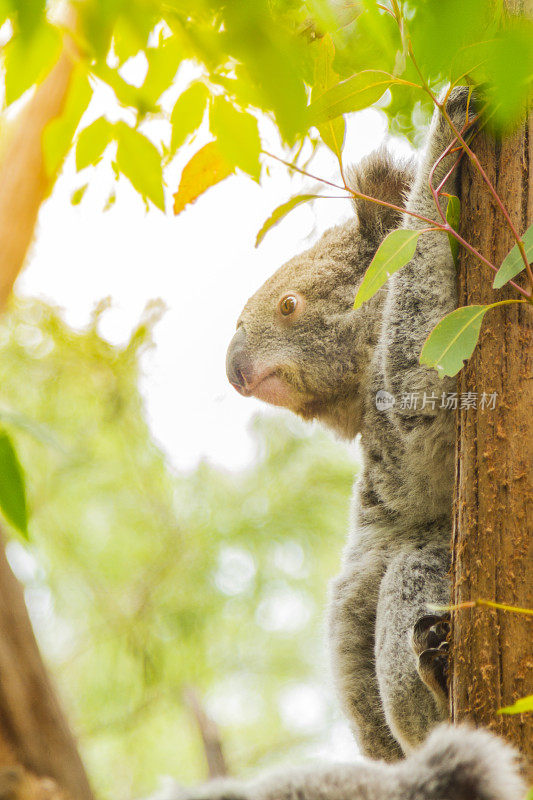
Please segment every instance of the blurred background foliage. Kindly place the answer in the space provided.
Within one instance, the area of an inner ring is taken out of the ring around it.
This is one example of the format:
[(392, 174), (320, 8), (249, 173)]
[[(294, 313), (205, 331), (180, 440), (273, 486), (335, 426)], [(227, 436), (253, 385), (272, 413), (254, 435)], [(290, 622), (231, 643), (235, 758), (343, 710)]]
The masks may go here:
[(53, 670), (98, 797), (120, 800), (149, 794), (165, 774), (189, 783), (207, 778), (201, 735), (186, 695), (193, 690), (204, 709), (218, 722), (230, 770), (240, 772), (292, 754), (304, 744), (320, 743), (331, 724), (331, 706), (324, 694), (323, 620), (327, 579), (334, 573), (345, 532), (354, 465), (345, 448), (326, 435), (281, 417), (257, 419), (254, 432), (258, 454), (253, 465), (242, 473), (230, 474), (204, 463), (190, 474), (173, 474), (149, 434), (138, 389), (139, 357), (150, 344), (152, 328), (161, 311), (153, 304), (125, 347), (112, 346), (97, 334), (105, 304), (96, 310), (92, 324), (83, 332), (72, 332), (55, 309), (39, 301), (18, 301), (0, 323), (0, 415), (25, 466), (28, 498), (32, 512), (30, 545), (13, 540), (7, 545), (10, 562), (25, 584), (27, 602), (45, 654)]

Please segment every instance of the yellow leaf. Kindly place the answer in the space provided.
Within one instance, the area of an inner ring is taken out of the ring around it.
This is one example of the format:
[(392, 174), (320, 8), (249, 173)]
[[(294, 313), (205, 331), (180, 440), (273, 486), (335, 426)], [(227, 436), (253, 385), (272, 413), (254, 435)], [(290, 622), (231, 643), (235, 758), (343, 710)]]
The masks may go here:
[(194, 203), (202, 193), (212, 186), (223, 180), (233, 173), (234, 169), (221, 155), (216, 140), (207, 144), (194, 155), (184, 168), (182, 174), (178, 190), (174, 195), (174, 214), (179, 215), (189, 203)]

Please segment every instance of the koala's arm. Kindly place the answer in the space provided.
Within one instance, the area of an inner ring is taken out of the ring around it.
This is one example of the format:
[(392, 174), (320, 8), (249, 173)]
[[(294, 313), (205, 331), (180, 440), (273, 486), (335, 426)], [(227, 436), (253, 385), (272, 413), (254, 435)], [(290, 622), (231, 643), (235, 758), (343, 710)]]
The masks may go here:
[(283, 773), (276, 773), (248, 782), (220, 780), (192, 790), (175, 789), (166, 800), (523, 800), (526, 788), (518, 772), (515, 750), (487, 732), (460, 727), (443, 726), (432, 733), (422, 748), (405, 761), (390, 765), (377, 761), (366, 761), (353, 765), (341, 765), (289, 770)]
[[(423, 344), (434, 326), (457, 306), (456, 272), (447, 235), (442, 232), (425, 232), (420, 235), (415, 254), (411, 261), (390, 279), (387, 305), (384, 315), (386, 322), (383, 338), (385, 344), (383, 370), (388, 390), (396, 397), (417, 392), (435, 393), (440, 399), (442, 392), (454, 392), (456, 381), (451, 378), (440, 379), (436, 371), (420, 364), (419, 357)], [(431, 122), (426, 145), (406, 205), (407, 209), (436, 221), (441, 221), (429, 185), (429, 179), (432, 168), (454, 137), (450, 127), (437, 108)], [(468, 87), (458, 87), (452, 91), (447, 104), (447, 110), (456, 127), (461, 131), (469, 114), (470, 118), (474, 113), (470, 106)], [(454, 164), (459, 155), (455, 152), (445, 157), (435, 170), (432, 183), (435, 189)], [(457, 166), (445, 185), (445, 191), (453, 195), (458, 193), (459, 170)], [(411, 216), (405, 216), (403, 228), (418, 230), (429, 227), (427, 223)], [(441, 198), (441, 205), (444, 211), (447, 198)], [(431, 415), (431, 408), (426, 406), (425, 413)]]

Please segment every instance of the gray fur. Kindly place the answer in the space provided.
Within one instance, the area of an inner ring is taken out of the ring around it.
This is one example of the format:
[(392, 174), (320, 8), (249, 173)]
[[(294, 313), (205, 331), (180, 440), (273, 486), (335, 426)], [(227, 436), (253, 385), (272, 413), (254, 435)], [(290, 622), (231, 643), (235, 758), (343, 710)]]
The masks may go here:
[(432, 733), (424, 745), (405, 761), (390, 764), (380, 761), (368, 761), (354, 765), (337, 765), (287, 770), (282, 773), (272, 773), (248, 782), (229, 780), (219, 780), (191, 790), (176, 787), (168, 800), (523, 800), (526, 788), (518, 773), (516, 752), (488, 732), (464, 727), (441, 726)]
[[(285, 406), (306, 419), (317, 418), (347, 440), (360, 433), (365, 465), (354, 492), (353, 517), (340, 576), (332, 583), (329, 609), (331, 652), (339, 696), (362, 751), (370, 757), (393, 762), (414, 751), (411, 757), (394, 765), (375, 763), (274, 775), (250, 784), (213, 784), (193, 797), (223, 800), (427, 800), (519, 800), (521, 786), (513, 771), (511, 751), (487, 734), (443, 727), (435, 732), (421, 750), (416, 750), (434, 726), (447, 717), (446, 699), (420, 677), (418, 656), (411, 644), (413, 628), (431, 605), (449, 602), (448, 570), (454, 445), (454, 413), (439, 407), (441, 394), (455, 390), (453, 379), (438, 380), (437, 373), (418, 364), (421, 346), (435, 323), (456, 306), (455, 273), (447, 237), (441, 233), (422, 234), (414, 258), (359, 310), (352, 309), (357, 288), (383, 236), (400, 222), (400, 214), (360, 199), (355, 203), (358, 217), (328, 231), (314, 247), (283, 265), (247, 303), (238, 321), (237, 332), (228, 351), (227, 375), (239, 392)], [(397, 164), (381, 149), (353, 172), (353, 182), (359, 192), (400, 204), (407, 195), (407, 208), (434, 219), (437, 215), (428, 187), (428, 171), (452, 138), (446, 125), (436, 113), (430, 127), (427, 148), (414, 175), (410, 164)], [(434, 408), (401, 408), (401, 394), (414, 392), (439, 397)], [(460, 128), (466, 113), (466, 91), (455, 90), (449, 108)], [(397, 402), (387, 410), (376, 409), (375, 396), (380, 389), (392, 394)], [(278, 303), (289, 293), (298, 299), (297, 311), (285, 318)], [(402, 224), (411, 230), (426, 226), (405, 215)], [(447, 157), (435, 176), (436, 184), (452, 165)], [(453, 177), (445, 188), (455, 194), (457, 177)], [(495, 776), (496, 766), (507, 776), (503, 783)]]

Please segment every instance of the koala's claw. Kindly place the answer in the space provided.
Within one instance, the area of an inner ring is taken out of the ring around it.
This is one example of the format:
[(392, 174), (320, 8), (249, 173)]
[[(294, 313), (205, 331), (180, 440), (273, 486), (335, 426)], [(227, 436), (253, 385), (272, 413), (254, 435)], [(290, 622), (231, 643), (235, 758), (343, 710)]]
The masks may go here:
[(448, 673), (448, 652), (449, 648), (447, 638), (450, 629), (449, 614), (443, 615), (425, 615), (418, 620), (412, 629), (412, 646), (415, 654), (418, 658), (417, 669), (422, 680), (432, 691), (441, 703), (447, 703), (448, 691), (447, 685)]
[(412, 631), (412, 645), (416, 655), (420, 655), (425, 650), (439, 647), (442, 642), (446, 641), (450, 627), (450, 618), (449, 614), (439, 615), (429, 614), (421, 617), (415, 624)]
[(447, 685), (448, 663), (448, 643), (444, 642), (437, 648), (432, 648), (424, 651), (420, 654), (418, 664), (418, 671), (422, 679), (426, 684), (437, 696), (440, 700), (447, 701), (448, 691)]

